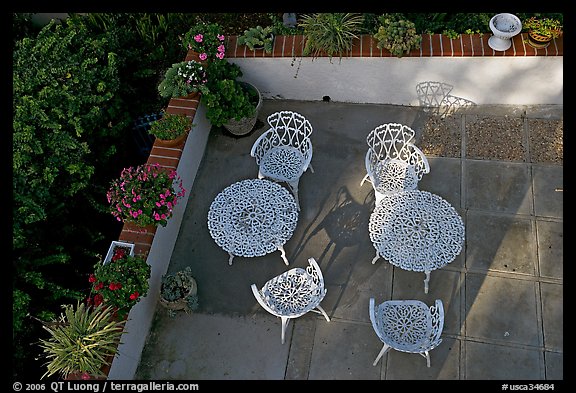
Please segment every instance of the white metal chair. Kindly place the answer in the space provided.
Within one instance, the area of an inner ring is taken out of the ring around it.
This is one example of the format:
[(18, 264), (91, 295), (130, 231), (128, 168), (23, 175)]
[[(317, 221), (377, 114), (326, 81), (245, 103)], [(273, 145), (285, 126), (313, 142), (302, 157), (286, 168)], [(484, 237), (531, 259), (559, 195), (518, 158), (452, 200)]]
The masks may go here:
[(258, 302), (265, 310), (281, 319), (282, 323), (281, 341), (283, 345), (285, 341), (285, 333), (289, 320), (299, 317), (311, 311), (323, 315), (328, 322), (330, 319), (320, 304), (327, 292), (320, 268), (314, 258), (308, 258), (309, 265), (306, 269), (300, 268), (293, 268), (267, 281), (261, 289), (258, 289), (254, 283), (250, 286)]
[(301, 114), (290, 111), (279, 111), (268, 116), (267, 120), (271, 127), (254, 142), (250, 154), (254, 157), (259, 168), (258, 178), (267, 178), (274, 181), (286, 183), (294, 195), (299, 210), (298, 186), (300, 178), (308, 168), (314, 172), (310, 162), (313, 152), (310, 137), (313, 129), (309, 121)]
[(430, 367), (430, 357), (429, 352), (440, 344), (444, 321), (444, 310), (442, 301), (437, 299), (434, 306), (429, 307), (423, 302), (416, 300), (395, 300), (385, 301), (375, 307), (374, 298), (370, 298), (369, 310), (371, 323), (376, 333), (384, 345), (373, 364), (375, 366), (383, 355), (391, 348), (403, 352), (419, 354), (427, 359), (427, 367)]
[(376, 205), (382, 198), (383, 194), (405, 190), (412, 190), (417, 189), (418, 183), (425, 174), (429, 173), (430, 169), (428, 161), (423, 152), (413, 143), (415, 132), (408, 126), (396, 123), (386, 123), (377, 127), (369, 133), (366, 140), (369, 147), (365, 157), (365, 165), (367, 173), (361, 181), (360, 186), (366, 181), (371, 183), (375, 192)]

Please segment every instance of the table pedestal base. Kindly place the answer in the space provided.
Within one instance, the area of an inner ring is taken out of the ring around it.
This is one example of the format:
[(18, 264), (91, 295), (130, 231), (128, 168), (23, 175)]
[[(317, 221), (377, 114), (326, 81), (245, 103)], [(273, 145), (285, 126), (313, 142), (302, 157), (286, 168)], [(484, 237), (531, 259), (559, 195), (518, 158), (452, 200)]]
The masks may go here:
[[(286, 265), (289, 266), (289, 263), (286, 257), (286, 254), (283, 246), (279, 246), (278, 249), (281, 253), (281, 257)], [(234, 255), (233, 254), (229, 252), (229, 263), (230, 267), (232, 265), (232, 261), (234, 257)]]
[(426, 277), (424, 281), (425, 288), (424, 289), (426, 294), (428, 293), (430, 276), (430, 271), (425, 271)]

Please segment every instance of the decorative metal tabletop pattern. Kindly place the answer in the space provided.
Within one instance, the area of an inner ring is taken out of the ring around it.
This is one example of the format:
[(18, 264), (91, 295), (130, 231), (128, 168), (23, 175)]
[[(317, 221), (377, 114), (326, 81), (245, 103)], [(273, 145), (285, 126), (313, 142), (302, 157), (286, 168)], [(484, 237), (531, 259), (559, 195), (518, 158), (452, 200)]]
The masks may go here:
[(375, 208), (370, 218), (369, 225), (370, 238), (378, 254), (373, 262), (380, 256), (384, 258), (394, 265), (406, 270), (421, 272), (428, 272), (439, 268), (453, 261), (462, 249), (464, 238), (464, 225), (462, 219), (456, 211), (448, 202), (438, 195), (426, 191), (412, 190), (385, 195), (379, 204)]
[(246, 257), (262, 256), (281, 248), (286, 241), (290, 239), (296, 227), (298, 219), (298, 212), (296, 203), (294, 198), (288, 190), (277, 183), (264, 179), (247, 179), (232, 184), (219, 193), (211, 204), (208, 215), (208, 228), (212, 237), (219, 246), (232, 255)]

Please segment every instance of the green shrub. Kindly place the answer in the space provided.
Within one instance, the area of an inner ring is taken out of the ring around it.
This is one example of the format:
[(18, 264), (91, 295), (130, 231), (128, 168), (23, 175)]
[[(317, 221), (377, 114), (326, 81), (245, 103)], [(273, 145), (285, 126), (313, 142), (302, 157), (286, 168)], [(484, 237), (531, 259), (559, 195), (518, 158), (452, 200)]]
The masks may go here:
[(213, 126), (219, 127), (226, 123), (231, 119), (239, 120), (245, 117), (249, 117), (253, 115), (258, 101), (258, 94), (248, 88), (236, 79), (242, 76), (242, 72), (237, 64), (222, 61), (218, 62), (210, 62), (208, 68), (208, 92), (202, 96), (207, 108), (206, 116)]

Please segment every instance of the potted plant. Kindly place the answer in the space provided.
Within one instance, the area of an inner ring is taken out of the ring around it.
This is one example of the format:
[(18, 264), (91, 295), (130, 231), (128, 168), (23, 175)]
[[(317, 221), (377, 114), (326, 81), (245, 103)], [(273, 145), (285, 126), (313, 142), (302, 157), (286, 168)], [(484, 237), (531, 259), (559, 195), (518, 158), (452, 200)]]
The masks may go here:
[(560, 37), (563, 32), (563, 28), (562, 24), (558, 19), (550, 18), (539, 18), (534, 16), (524, 21), (522, 27), (528, 31), (528, 43), (533, 47), (538, 49), (547, 47), (553, 39)]
[(89, 281), (92, 284), (91, 295), (88, 299), (88, 303), (96, 305), (104, 304), (114, 310), (115, 314), (120, 319), (126, 317), (131, 308), (143, 297), (147, 294), (149, 287), (149, 281), (151, 273), (151, 267), (146, 261), (145, 257), (140, 255), (132, 256), (126, 253), (122, 249), (118, 249), (109, 262), (96, 264), (94, 268), (94, 273), (90, 274)]
[(363, 19), (362, 15), (354, 13), (317, 13), (310, 15), (303, 15), (299, 27), (303, 28), (306, 41), (303, 53), (306, 56), (310, 55), (314, 58), (323, 53), (327, 54), (331, 62), (333, 55), (339, 55), (340, 59), (352, 49), (352, 38), (359, 38), (355, 33), (359, 33)]
[(105, 258), (103, 263), (107, 263), (111, 261), (112, 257), (118, 254), (118, 253), (122, 253), (127, 254), (133, 256), (134, 254), (134, 250), (135, 244), (119, 241), (112, 241)]
[(253, 51), (256, 49), (263, 49), (267, 54), (272, 52), (274, 37), (274, 30), (272, 26), (263, 27), (259, 25), (258, 26), (244, 30), (244, 33), (238, 37), (237, 43), (240, 45), (246, 45), (249, 49)]
[(153, 164), (143, 164), (136, 167), (123, 168), (120, 177), (113, 181), (107, 193), (107, 199), (110, 206), (110, 212), (118, 221), (127, 222), (143, 227), (151, 225), (156, 226), (160, 225), (166, 227), (168, 220), (172, 217), (174, 208), (185, 195), (185, 190), (182, 184), (182, 180), (175, 170), (161, 167), (158, 163)]
[(158, 91), (161, 97), (166, 98), (185, 97), (199, 93), (204, 93), (206, 90), (205, 86), (207, 81), (207, 76), (205, 66), (199, 62), (193, 60), (173, 64), (166, 72), (164, 77), (158, 85)]
[(223, 126), (230, 132), (235, 135), (245, 135), (252, 131), (262, 104), (262, 97), (258, 89), (250, 83), (236, 80), (243, 75), (238, 65), (226, 61), (222, 62), (209, 64), (209, 72), (210, 78), (208, 84), (208, 91), (204, 96), (207, 109), (206, 116), (213, 126), (219, 127)]
[(162, 110), (160, 118), (151, 122), (150, 125), (149, 133), (154, 136), (159, 142), (165, 146), (170, 147), (178, 145), (184, 140), (193, 126), (192, 121), (190, 118), (183, 114), (178, 114), (168, 113), (164, 110)]
[(184, 269), (174, 274), (165, 274), (162, 278), (160, 292), (160, 303), (167, 308), (170, 316), (174, 317), (176, 311), (183, 310), (188, 313), (196, 310), (198, 306), (197, 285), (196, 281), (192, 274), (190, 267)]
[(384, 48), (388, 50), (395, 56), (400, 57), (408, 53), (413, 49), (419, 49), (421, 44), (422, 36), (416, 32), (415, 24), (411, 21), (407, 20), (400, 14), (384, 14), (379, 17), (380, 26), (377, 33), (372, 36), (378, 41), (377, 46), (380, 49)]
[(74, 379), (74, 377), (82, 379), (105, 378), (104, 369), (111, 364), (111, 360), (116, 353), (121, 337), (124, 332), (125, 320), (117, 320), (113, 318), (113, 310), (105, 305), (91, 306), (80, 302), (75, 308), (71, 305), (63, 305), (64, 312), (59, 319), (51, 322), (43, 322), (42, 326), (50, 335), (49, 339), (41, 339), (39, 344), (43, 351), (42, 356), (47, 359), (46, 365), (47, 371), (41, 378), (48, 377), (56, 374), (65, 379)]
[(182, 38), (182, 43), (185, 48), (194, 53), (194, 57), (203, 62), (211, 62), (215, 60), (222, 60), (225, 56), (225, 38), (222, 27), (216, 23), (198, 23), (190, 28), (184, 35)]

